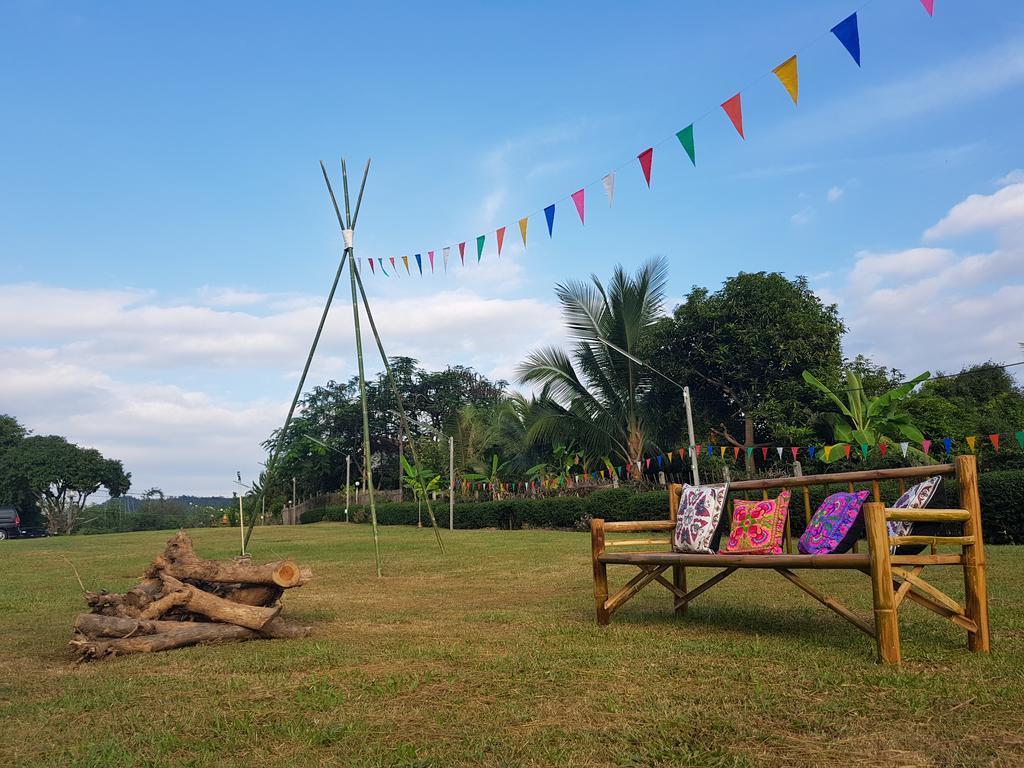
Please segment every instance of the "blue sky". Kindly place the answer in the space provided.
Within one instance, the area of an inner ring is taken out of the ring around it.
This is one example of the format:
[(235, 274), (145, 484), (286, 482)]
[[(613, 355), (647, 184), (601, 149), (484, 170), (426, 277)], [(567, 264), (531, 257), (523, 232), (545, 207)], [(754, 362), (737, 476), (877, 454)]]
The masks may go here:
[[(693, 284), (715, 287), (736, 271), (773, 270), (808, 275), (823, 297), (839, 303), (852, 328), (847, 347), (913, 373), (987, 359), (1019, 359), (1024, 183), (1019, 135), (1024, 101), (1024, 8), (1019, 3), (937, 0), (934, 19), (914, 0), (856, 2), (500, 4), (220, 3), (193, 9), (167, 4), (13, 2), (0, 6), (3, 173), (0, 188), (0, 346), (15, 369), (0, 402), (38, 432), (57, 432), (125, 459), (139, 489), (156, 484), (172, 492), (228, 492), (235, 468), (255, 472), (259, 441), (282, 415), (342, 243), (316, 165), (322, 158), (336, 176), (341, 153), (356, 175), (369, 154), (374, 163), (356, 238), (359, 256), (382, 258), (427, 251), (489, 235), (483, 263), (422, 279), (366, 277), (391, 352), (413, 355), (434, 366), (461, 362), (507, 378), (530, 347), (561, 339), (551, 285), (664, 253), (672, 264), (670, 294), (681, 298)], [(352, 374), (350, 314), (342, 303), (334, 314), (315, 373), (319, 380)], [(827, 29), (859, 7), (863, 67), (858, 68)], [(800, 56), (800, 105), (795, 107), (769, 70), (795, 52)], [(739, 139), (718, 104), (742, 88), (746, 141)], [(692, 167), (672, 134), (696, 119), (697, 168)], [(657, 141), (650, 191), (634, 156)], [(587, 184), (587, 225), (581, 227), (567, 195)], [(599, 179), (617, 167), (615, 205), (604, 201)], [(547, 237), (541, 208), (557, 200), (554, 238)], [(527, 251), (519, 247), (517, 219), (532, 214)], [(494, 255), (494, 228), (509, 229), (500, 263)]]

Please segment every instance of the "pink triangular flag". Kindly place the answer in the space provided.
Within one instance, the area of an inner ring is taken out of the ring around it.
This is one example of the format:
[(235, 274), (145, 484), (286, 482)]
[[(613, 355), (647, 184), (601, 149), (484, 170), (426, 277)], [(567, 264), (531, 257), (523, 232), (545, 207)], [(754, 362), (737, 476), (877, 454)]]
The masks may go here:
[(434, 256), (435, 252), (432, 250), (428, 252), (428, 258), (432, 274), (434, 271)]
[(923, 6), (929, 16), (933, 16), (934, 8), (934, 0), (920, 0)]
[(371, 273), (375, 274), (374, 261), (373, 257), (368, 259), (368, 260), (370, 268), (371, 268)]
[(685, 448), (680, 448), (678, 451), (681, 462), (684, 459), (685, 455)]
[(459, 245), (459, 249), (460, 259), (463, 266), (464, 266), (464, 261), (465, 249), (466, 243), (462, 241)]
[(999, 450), (999, 446), (1000, 434), (991, 434), (988, 436), (996, 452), (1000, 451)]
[(397, 271), (395, 257), (389, 257), (389, 260), (395, 274), (397, 276), (398, 272)]
[(653, 156), (653, 148), (648, 148), (642, 152), (637, 156), (646, 180), (648, 187), (650, 187), (652, 162)]
[(924, 454), (928, 455), (932, 441), (930, 440), (923, 440), (921, 444)]
[(503, 226), (496, 230), (498, 256), (500, 257), (505, 233), (506, 227)]
[(584, 215), (584, 201), (585, 191), (581, 188), (571, 196), (581, 220), (581, 224), (585, 224)]
[(720, 105), (728, 116), (740, 136), (745, 139), (743, 124), (741, 97), (740, 93), (737, 94)]

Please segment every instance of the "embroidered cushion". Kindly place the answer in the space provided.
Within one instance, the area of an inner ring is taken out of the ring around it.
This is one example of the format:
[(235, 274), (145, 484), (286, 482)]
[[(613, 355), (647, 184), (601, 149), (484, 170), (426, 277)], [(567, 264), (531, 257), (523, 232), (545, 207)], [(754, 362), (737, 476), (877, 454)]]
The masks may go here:
[(712, 543), (722, 515), (727, 494), (727, 485), (707, 486), (692, 486), (687, 484), (683, 486), (673, 538), (674, 551), (712, 554)]
[(828, 496), (815, 513), (805, 531), (798, 541), (798, 552), (805, 554), (825, 554), (842, 553), (850, 550), (863, 531), (863, 520), (861, 514), (861, 507), (870, 493), (866, 490), (853, 493), (840, 492)]
[(727, 542), (725, 552), (729, 553), (772, 554), (781, 554), (790, 493), (788, 490), (781, 492), (776, 499), (752, 501), (737, 499), (734, 503), (731, 532)]
[[(928, 507), (936, 497), (936, 493), (941, 483), (941, 476), (933, 476), (913, 486), (905, 491), (893, 506), (895, 508), (923, 509)], [(887, 525), (890, 536), (903, 536), (910, 535), (915, 531), (921, 535), (936, 535), (939, 529), (939, 525), (935, 523), (920, 523), (916, 525), (912, 522), (896, 521), (889, 521)], [(925, 545), (902, 545), (891, 549), (892, 554), (916, 554), (921, 552), (925, 549)]]

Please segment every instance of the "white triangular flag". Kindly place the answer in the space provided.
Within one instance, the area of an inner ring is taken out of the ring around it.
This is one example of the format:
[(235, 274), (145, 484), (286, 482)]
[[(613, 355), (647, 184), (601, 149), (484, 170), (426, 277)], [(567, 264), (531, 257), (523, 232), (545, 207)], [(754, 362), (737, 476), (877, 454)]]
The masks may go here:
[(776, 449), (778, 456), (781, 461), (783, 453), (783, 448), (779, 445)]
[(909, 442), (899, 442), (900, 448), (903, 457), (906, 458), (908, 450)]
[(615, 174), (614, 170), (603, 178), (603, 184), (609, 203), (611, 208), (614, 192)]
[(443, 247), (443, 256), (444, 270), (446, 273), (448, 264), (449, 257), (450, 247)]

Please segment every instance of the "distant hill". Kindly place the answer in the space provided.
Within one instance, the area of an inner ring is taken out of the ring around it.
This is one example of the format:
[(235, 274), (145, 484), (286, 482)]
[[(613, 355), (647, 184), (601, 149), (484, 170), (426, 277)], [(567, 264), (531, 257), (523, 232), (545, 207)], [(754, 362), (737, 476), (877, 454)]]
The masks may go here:
[(199, 506), (204, 506), (218, 508), (229, 508), (237, 506), (237, 500), (230, 497), (213, 496), (209, 497), (183, 495), (170, 497), (179, 502), (185, 504), (193, 504)]

